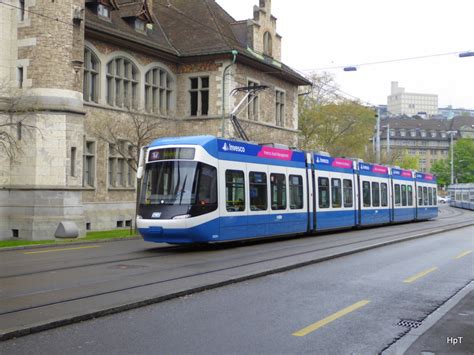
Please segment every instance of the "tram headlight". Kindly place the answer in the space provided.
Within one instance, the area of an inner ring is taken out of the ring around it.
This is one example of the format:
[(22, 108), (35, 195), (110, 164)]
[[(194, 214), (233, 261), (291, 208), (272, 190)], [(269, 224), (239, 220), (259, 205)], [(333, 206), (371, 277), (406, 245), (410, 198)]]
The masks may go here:
[(190, 214), (186, 214), (184, 215), (178, 215), (173, 217), (174, 220), (182, 219), (186, 219), (191, 217), (191, 215)]
[(140, 215), (137, 215), (136, 218), (138, 220), (142, 219), (144, 218)]

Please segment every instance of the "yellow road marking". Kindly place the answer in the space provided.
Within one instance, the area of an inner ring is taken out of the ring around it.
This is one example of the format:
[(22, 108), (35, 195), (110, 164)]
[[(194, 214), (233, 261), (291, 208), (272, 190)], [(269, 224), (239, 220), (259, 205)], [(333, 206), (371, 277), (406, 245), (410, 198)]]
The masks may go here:
[(470, 250), (466, 250), (468, 251), (465, 251), (460, 254), (453, 259), (459, 259), (463, 257), (472, 253), (474, 251)]
[(294, 336), (304, 336), (330, 323), (337, 319), (342, 317), (347, 314), (352, 312), (366, 305), (371, 302), (368, 300), (362, 300), (327, 317), (298, 331), (292, 334)]
[(424, 276), (425, 276), (430, 273), (438, 269), (437, 267), (434, 267), (427, 270), (421, 272), (411, 277), (404, 280), (403, 282), (406, 283), (411, 283)]
[(22, 254), (35, 254), (44, 253), (55, 252), (64, 251), (75, 250), (84, 249), (101, 247), (98, 245), (94, 245), (96, 246), (91, 246), (75, 247), (69, 248), (51, 249), (38, 251), (30, 252), (25, 252)]

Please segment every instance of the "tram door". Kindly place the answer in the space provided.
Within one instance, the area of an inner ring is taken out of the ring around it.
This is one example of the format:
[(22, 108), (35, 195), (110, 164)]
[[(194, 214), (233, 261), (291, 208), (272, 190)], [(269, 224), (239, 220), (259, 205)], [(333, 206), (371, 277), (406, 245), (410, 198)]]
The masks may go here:
[(221, 208), (220, 223), (220, 235), (222, 240), (228, 240), (248, 237), (248, 213), (249, 205), (246, 192), (248, 189), (248, 177), (246, 171), (246, 164), (244, 163), (229, 161), (221, 161), (219, 163), (219, 187), (220, 191), (219, 196)]

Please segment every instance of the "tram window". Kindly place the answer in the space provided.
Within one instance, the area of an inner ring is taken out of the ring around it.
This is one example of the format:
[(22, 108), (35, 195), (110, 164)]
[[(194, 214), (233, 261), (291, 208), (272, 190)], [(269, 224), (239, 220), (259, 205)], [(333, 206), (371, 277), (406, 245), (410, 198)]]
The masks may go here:
[(268, 205), (267, 192), (267, 177), (266, 173), (260, 172), (249, 172), (249, 178), (250, 208), (251, 211), (258, 211), (267, 210)]
[(395, 184), (395, 206), (400, 206), (401, 204), (401, 191), (400, 186), (399, 184)]
[(318, 190), (319, 208), (329, 208), (330, 203), (329, 200), (329, 178), (319, 177), (318, 180)]
[(286, 193), (286, 178), (284, 174), (270, 174), (271, 190), (271, 210), (285, 210), (287, 202)]
[(380, 205), (380, 184), (377, 182), (372, 182), (372, 206), (377, 207), (381, 206)]
[(430, 186), (428, 189), (428, 197), (429, 201), (428, 203), (430, 206), (434, 204), (433, 203), (432, 188)]
[(418, 206), (423, 206), (423, 189), (420, 185), (418, 188)]
[(331, 179), (331, 187), (332, 195), (331, 193), (332, 207), (335, 208), (340, 208), (342, 205), (342, 194), (341, 183), (341, 179), (333, 179), (335, 178)]
[(226, 170), (226, 207), (227, 211), (232, 212), (237, 212), (245, 210), (245, 186), (244, 175), (243, 171), (231, 170)]
[(426, 207), (428, 204), (428, 190), (426, 186), (424, 187), (423, 188), (423, 203)]
[(407, 205), (409, 206), (413, 206), (413, 190), (411, 185), (407, 185), (407, 197), (408, 197), (407, 201)]
[(371, 199), (370, 186), (370, 182), (366, 181), (363, 181), (363, 206), (366, 207), (370, 207), (371, 205)]
[(353, 205), (353, 195), (352, 180), (346, 179), (344, 179), (343, 182), (343, 191), (344, 207), (352, 207)]
[[(201, 206), (211, 204), (217, 204), (217, 168), (213, 167), (206, 164), (200, 164), (199, 174), (199, 178), (195, 180), (195, 184), (197, 184), (197, 187), (196, 203)], [(196, 189), (193, 185), (193, 190)]]
[(387, 207), (388, 205), (388, 187), (386, 183), (381, 183), (381, 206), (383, 207)]
[(437, 189), (435, 188), (433, 188), (433, 204), (436, 205), (437, 205)]
[(302, 209), (303, 207), (303, 180), (302, 176), (296, 175), (290, 175), (289, 178), (290, 205), (290, 209)]
[(407, 192), (406, 185), (401, 185), (401, 194), (402, 202), (402, 206), (407, 206)]

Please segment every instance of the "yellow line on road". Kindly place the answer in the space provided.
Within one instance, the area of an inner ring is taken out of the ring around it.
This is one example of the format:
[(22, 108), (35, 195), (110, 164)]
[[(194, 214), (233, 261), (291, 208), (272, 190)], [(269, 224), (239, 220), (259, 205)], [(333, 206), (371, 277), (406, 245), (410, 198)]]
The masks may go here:
[(460, 254), (453, 259), (459, 259), (463, 257), (472, 253), (474, 251), (470, 250), (466, 250), (468, 251), (465, 251)]
[(411, 283), (422, 277), (423, 277), (432, 272), (438, 269), (437, 267), (434, 267), (427, 270), (421, 272), (411, 277), (404, 280), (403, 282), (406, 283)]
[(69, 248), (51, 249), (38, 251), (30, 252), (25, 252), (22, 254), (34, 254), (45, 253), (54, 252), (65, 251), (74, 250), (85, 249), (101, 247), (98, 245), (94, 245), (96, 246), (89, 246), (77, 247)]
[(332, 322), (337, 319), (342, 317), (347, 314), (352, 312), (366, 305), (371, 302), (368, 300), (362, 300), (327, 317), (298, 331), (292, 334), (293, 336), (297, 336), (301, 337), (306, 335)]

